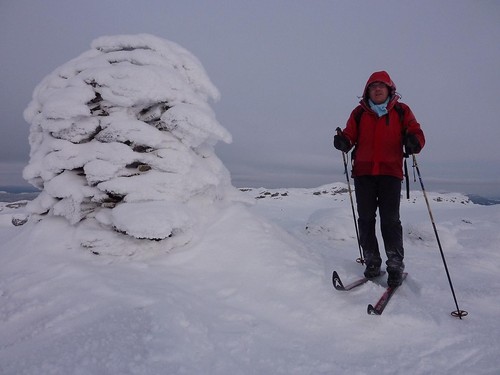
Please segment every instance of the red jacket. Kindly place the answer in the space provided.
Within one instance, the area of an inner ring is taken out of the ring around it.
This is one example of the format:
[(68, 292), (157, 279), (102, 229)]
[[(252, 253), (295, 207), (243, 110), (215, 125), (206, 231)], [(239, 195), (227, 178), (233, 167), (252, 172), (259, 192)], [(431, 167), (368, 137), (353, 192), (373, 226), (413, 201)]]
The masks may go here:
[[(423, 148), (425, 142), (425, 138), (420, 126), (408, 105), (398, 102), (399, 97), (396, 91), (396, 86), (385, 71), (373, 73), (366, 84), (363, 97), (358, 107), (354, 109), (349, 118), (343, 133), (355, 147), (353, 170), (353, 176), (374, 175), (388, 175), (403, 179), (403, 135), (407, 132), (415, 135)], [(379, 117), (370, 107), (368, 103), (368, 86), (372, 83), (379, 81), (389, 85), (391, 98), (387, 106), (388, 114)], [(396, 103), (404, 112), (401, 124), (399, 112), (394, 108)], [(363, 110), (358, 125), (356, 121), (356, 113), (361, 110), (360, 106)]]

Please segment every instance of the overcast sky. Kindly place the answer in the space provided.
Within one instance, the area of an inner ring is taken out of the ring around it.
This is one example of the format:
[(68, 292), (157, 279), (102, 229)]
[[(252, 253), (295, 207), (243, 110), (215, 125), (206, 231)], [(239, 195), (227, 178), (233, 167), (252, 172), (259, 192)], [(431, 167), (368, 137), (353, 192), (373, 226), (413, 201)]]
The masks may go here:
[(0, 0), (0, 108), (1, 118), (0, 157), (0, 186), (25, 184), (20, 174), (29, 157), (29, 126), (21, 114), (29, 103), (34, 87), (52, 70), (89, 49), (92, 40), (101, 35), (148, 33), (176, 42), (198, 57), (221, 94), (220, 101), (213, 104), (218, 120), (234, 136), (232, 145), (218, 144), (217, 154), (231, 172), (233, 184), (239, 187), (314, 187), (333, 182), (345, 181), (341, 154), (332, 147), (332, 140), (336, 126), (343, 127), (351, 111), (357, 104), (367, 79), (373, 71), (387, 70), (396, 84), (403, 101), (411, 107), (426, 134), (427, 144), (418, 159), (426, 189), (449, 190), (500, 197), (500, 126), (497, 93), (500, 87), (500, 1), (428, 0), (413, 1), (241, 0), (143, 0), (139, 1), (125, 0)]

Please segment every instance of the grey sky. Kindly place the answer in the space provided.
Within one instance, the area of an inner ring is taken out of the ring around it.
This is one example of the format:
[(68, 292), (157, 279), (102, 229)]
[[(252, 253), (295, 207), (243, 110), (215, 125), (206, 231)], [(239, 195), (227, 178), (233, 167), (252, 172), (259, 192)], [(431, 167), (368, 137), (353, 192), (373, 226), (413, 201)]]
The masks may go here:
[(368, 76), (375, 70), (388, 70), (405, 102), (411, 106), (426, 135), (428, 144), (418, 159), (427, 189), (440, 189), (500, 196), (500, 136), (497, 91), (500, 84), (500, 1), (433, 0), (405, 1), (209, 0), (204, 1), (126, 0), (43, 0), (0, 0), (0, 49), (2, 56), (0, 70), (1, 90), (0, 185), (22, 185), (21, 171), (29, 156), (29, 126), (21, 117), (35, 86), (52, 70), (89, 49), (92, 40), (101, 35), (150, 33), (178, 43), (198, 57), (221, 94), (221, 101), (212, 105), (220, 123), (230, 131), (234, 140), (231, 145), (217, 145), (217, 153), (231, 172), (234, 186), (273, 187), (313, 187), (332, 182), (345, 181), (341, 154), (332, 147), (332, 137), (337, 126), (343, 127), (350, 112), (356, 105)]

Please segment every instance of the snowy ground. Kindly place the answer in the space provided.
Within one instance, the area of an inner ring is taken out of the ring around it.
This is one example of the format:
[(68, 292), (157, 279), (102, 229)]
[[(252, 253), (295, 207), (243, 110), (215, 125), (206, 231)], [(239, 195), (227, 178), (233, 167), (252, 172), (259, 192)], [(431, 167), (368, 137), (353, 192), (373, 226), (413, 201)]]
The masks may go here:
[(0, 204), (0, 371), (3, 375), (38, 374), (260, 374), (499, 374), (500, 330), (497, 320), (500, 312), (499, 243), (500, 205), (483, 206), (467, 203), (466, 198), (457, 194), (428, 194), (460, 306), (470, 314), (461, 321), (450, 316), (455, 307), (421, 191), (414, 191), (410, 201), (403, 199), (402, 208), (408, 278), (381, 316), (368, 316), (366, 310), (367, 304), (375, 302), (383, 291), (385, 280), (380, 284), (369, 283), (349, 293), (334, 291), (331, 282), (331, 271), (336, 269), (346, 282), (355, 279), (364, 269), (354, 261), (358, 254), (348, 194), (342, 191), (345, 185), (335, 184), (313, 189), (250, 190), (244, 194), (257, 198), (254, 206), (235, 205), (223, 208), (209, 226), (181, 250), (144, 256), (140, 249), (131, 257), (96, 255), (79, 247), (72, 230), (63, 219), (50, 218), (35, 226), (29, 223), (19, 227), (11, 225), (12, 216), (23, 214), (24, 207), (5, 203)]

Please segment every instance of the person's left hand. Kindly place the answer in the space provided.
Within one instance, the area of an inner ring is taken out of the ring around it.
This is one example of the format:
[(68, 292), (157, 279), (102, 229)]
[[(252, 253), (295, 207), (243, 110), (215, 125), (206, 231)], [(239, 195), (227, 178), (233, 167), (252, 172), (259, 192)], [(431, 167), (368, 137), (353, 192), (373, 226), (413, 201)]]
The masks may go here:
[(410, 133), (405, 135), (404, 141), (405, 151), (408, 155), (417, 154), (421, 151), (422, 148), (417, 138), (414, 134)]

